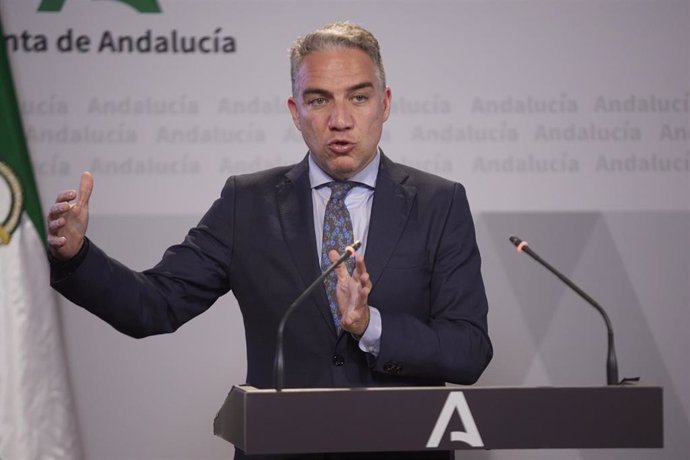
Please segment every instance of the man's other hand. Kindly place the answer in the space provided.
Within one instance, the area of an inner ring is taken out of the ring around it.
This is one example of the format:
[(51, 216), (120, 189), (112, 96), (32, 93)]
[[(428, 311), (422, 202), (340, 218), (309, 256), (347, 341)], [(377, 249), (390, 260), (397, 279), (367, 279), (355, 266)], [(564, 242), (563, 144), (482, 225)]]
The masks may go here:
[[(351, 276), (343, 263), (335, 270), (338, 278), (336, 291), (336, 295), (339, 308), (341, 325), (344, 330), (356, 335), (361, 336), (367, 329), (369, 322), (369, 315), (368, 296), (372, 288), (372, 284), (363, 259), (362, 257), (355, 255), (356, 261), (355, 268)], [(336, 250), (331, 250), (328, 255), (331, 262), (334, 262), (340, 257)]]
[(82, 173), (78, 192), (74, 190), (67, 190), (59, 193), (54, 204), (50, 208), (47, 218), (48, 228), (48, 235), (47, 240), (50, 253), (54, 258), (64, 261), (68, 260), (75, 256), (83, 245), (89, 218), (88, 206), (94, 183), (94, 179), (90, 172)]

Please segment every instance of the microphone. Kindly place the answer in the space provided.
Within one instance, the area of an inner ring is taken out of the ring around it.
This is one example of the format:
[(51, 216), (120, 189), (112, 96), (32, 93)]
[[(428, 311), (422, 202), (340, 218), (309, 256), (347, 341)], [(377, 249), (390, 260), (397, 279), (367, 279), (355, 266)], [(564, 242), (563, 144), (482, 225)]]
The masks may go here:
[(290, 316), (294, 311), (317, 287), (321, 286), (325, 278), (330, 274), (341, 264), (353, 255), (361, 246), (361, 241), (356, 241), (351, 245), (346, 247), (344, 252), (340, 255), (338, 259), (334, 262), (318, 277), (314, 281), (288, 308), (283, 315), (278, 326), (276, 340), (276, 351), (274, 361), (273, 378), (274, 386), (277, 391), (282, 391), (284, 384), (284, 369), (283, 340), (285, 324)]
[[(619, 385), (618, 374), (617, 360), (614, 348), (614, 336), (612, 326), (609, 318), (603, 307), (577, 286), (569, 279), (544, 260), (529, 247), (528, 243), (515, 236), (511, 235), (509, 239), (517, 248), (517, 252), (523, 252), (527, 254), (551, 272), (583, 298), (601, 314), (606, 325), (608, 336), (608, 353), (606, 365), (607, 385)], [(629, 380), (635, 379), (625, 379), (625, 383)]]

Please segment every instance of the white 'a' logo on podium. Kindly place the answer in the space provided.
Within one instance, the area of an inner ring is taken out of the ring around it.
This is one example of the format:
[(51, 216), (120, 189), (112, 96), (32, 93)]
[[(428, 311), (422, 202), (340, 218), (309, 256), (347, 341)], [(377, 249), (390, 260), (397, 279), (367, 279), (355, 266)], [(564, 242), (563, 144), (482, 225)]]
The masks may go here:
[(453, 442), (463, 442), (472, 447), (484, 447), (483, 442), (463, 393), (458, 391), (456, 392), (450, 392), (430, 436), (426, 446), (428, 448), (435, 448), (439, 446), (441, 440), (447, 429), (454, 412), (457, 412), (466, 431), (454, 431), (450, 432), (450, 440)]

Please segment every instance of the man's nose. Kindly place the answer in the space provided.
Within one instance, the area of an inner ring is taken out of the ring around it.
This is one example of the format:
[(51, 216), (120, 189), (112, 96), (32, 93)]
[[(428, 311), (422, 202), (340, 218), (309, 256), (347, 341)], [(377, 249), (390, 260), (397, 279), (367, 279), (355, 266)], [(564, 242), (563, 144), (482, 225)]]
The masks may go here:
[(339, 131), (340, 130), (346, 130), (352, 128), (353, 124), (353, 120), (352, 115), (348, 109), (345, 103), (340, 103), (336, 102), (332, 107), (328, 122), (328, 129)]

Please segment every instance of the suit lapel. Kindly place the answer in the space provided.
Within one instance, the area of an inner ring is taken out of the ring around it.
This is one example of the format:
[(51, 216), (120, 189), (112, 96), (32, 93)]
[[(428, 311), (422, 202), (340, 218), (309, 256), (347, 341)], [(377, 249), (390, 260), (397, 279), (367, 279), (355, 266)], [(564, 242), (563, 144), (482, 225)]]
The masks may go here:
[[(287, 173), (284, 180), (276, 188), (276, 198), (283, 235), (302, 282), (301, 290), (306, 289), (321, 273), (319, 264), (314, 227), (313, 210), (307, 157)], [(336, 332), (325, 291), (323, 288), (317, 288), (310, 297), (315, 306), (322, 314), (335, 337)]]
[[(408, 219), (416, 196), (416, 189), (412, 186), (404, 184), (409, 176), (382, 154), (380, 168), (377, 179), (367, 241), (366, 262), (373, 284), (375, 285), (397, 244)], [(301, 290), (306, 289), (320, 274), (314, 229), (312, 199), (308, 171), (308, 162), (306, 158), (287, 173), (284, 180), (276, 188), (276, 197), (283, 235), (302, 282)], [(336, 331), (328, 304), (325, 289), (319, 288), (311, 296), (314, 308), (318, 309), (335, 338)]]
[(365, 260), (373, 284), (375, 285), (398, 242), (407, 221), (416, 196), (416, 187), (404, 184), (408, 177), (398, 166), (382, 154), (381, 159), (381, 164), (377, 179), (371, 215)]

